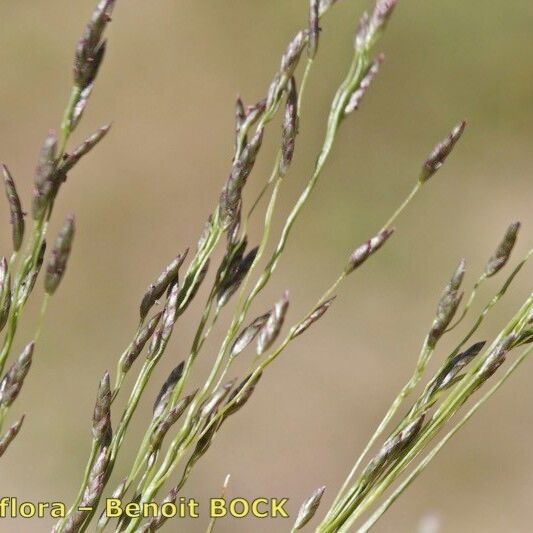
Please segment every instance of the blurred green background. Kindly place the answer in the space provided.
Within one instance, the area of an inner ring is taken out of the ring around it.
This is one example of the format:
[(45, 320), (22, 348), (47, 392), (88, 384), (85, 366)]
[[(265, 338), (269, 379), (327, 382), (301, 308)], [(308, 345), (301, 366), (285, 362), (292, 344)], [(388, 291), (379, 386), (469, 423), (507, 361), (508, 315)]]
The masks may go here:
[[(376, 231), (409, 191), (429, 150), (461, 118), (470, 123), (459, 149), (397, 224), (398, 233), (385, 249), (342, 287), (336, 304), (318, 326), (300, 339), (268, 372), (247, 408), (230, 420), (192, 476), (183, 494), (203, 499), (218, 495), (226, 473), (232, 474), (228, 496), (288, 496), (292, 513), (316, 486), (327, 484), (324, 510), (390, 402), (410, 374), (442, 288), (458, 259), (466, 256), (469, 268), (467, 283), (473, 283), (510, 221), (525, 223), (514, 261), (531, 247), (532, 223), (533, 66), (530, 1), (402, 0), (381, 46), (388, 59), (361, 109), (344, 124), (320, 184), (295, 227), (286, 253), (272, 282), (253, 309), (262, 312), (288, 287), (291, 291), (290, 319), (301, 316), (338, 274), (349, 251)], [(51, 303), (33, 368), (11, 414), (28, 413), (23, 431), (0, 464), (0, 493), (26, 500), (73, 500), (90, 445), (90, 421), (97, 382), (106, 368), (114, 371), (116, 360), (136, 329), (138, 302), (148, 284), (173, 256), (194, 243), (227, 175), (233, 146), (233, 101), (238, 92), (249, 104), (263, 97), (287, 42), (307, 21), (307, 0), (150, 0), (119, 1), (109, 33), (109, 51), (76, 141), (111, 119), (114, 124), (111, 134), (72, 174), (57, 203), (50, 234), (55, 236), (67, 212), (76, 213), (78, 231), (66, 278)], [(376, 532), (411, 532), (434, 520), (443, 532), (530, 531), (533, 489), (531, 364), (526, 364), (439, 456), (380, 523)], [(94, 2), (90, 0), (15, 1), (0, 2), (0, 158), (11, 166), (27, 207), (38, 149), (49, 127), (57, 127), (70, 88), (72, 51)], [(283, 188), (275, 227), (277, 231), (311, 170), (322, 138), (329, 103), (350, 62), (354, 27), (368, 1), (342, 0), (324, 20), (320, 50), (305, 99), (295, 162)], [(123, 475), (149, 417), (151, 399), (171, 367), (186, 356), (200, 311), (199, 301), (177, 326), (171, 345), (129, 433), (116, 477)], [(492, 336), (529, 293), (532, 267), (525, 270), (476, 340)], [(250, 201), (268, 175), (279, 137), (278, 121), (271, 128), (245, 198)], [(224, 520), (216, 526), (220, 532), (288, 531), (288, 521)], [(16, 348), (29, 341), (35, 329), (40, 293), (34, 294)], [(0, 531), (48, 531), (51, 521), (0, 522)], [(209, 368), (224, 329), (219, 327), (199, 361), (196, 380)], [(10, 251), (7, 208), (3, 205), (2, 253)], [(205, 531), (208, 517), (183, 525), (181, 531)], [(476, 310), (502, 282), (500, 278), (484, 287)], [(257, 218), (250, 238), (257, 241), (261, 218)]]

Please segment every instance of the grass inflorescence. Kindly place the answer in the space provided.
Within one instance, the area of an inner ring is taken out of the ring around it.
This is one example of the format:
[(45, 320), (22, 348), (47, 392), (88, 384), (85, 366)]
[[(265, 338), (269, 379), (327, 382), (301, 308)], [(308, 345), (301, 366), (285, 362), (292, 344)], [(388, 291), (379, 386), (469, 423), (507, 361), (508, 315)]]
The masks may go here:
[[(105, 42), (102, 38), (115, 2), (111, 0), (101, 0), (77, 47), (75, 56), (73, 85), (60, 127), (59, 134), (52, 130), (46, 136), (39, 155), (34, 176), (33, 195), (31, 201), (32, 224), (28, 229), (22, 202), (17, 192), (15, 179), (6, 164), (2, 164), (2, 168), (12, 230), (13, 251), (9, 260), (4, 257), (0, 262), (0, 330), (5, 330), (0, 352), (0, 375), (4, 370), (5, 366), (13, 351), (13, 346), (23, 313), (46, 258), (48, 226), (60, 188), (80, 160), (97, 145), (109, 130), (109, 126), (105, 126), (71, 151), (67, 150), (70, 137), (79, 124), (89, 99), (105, 49)], [(35, 343), (38, 339), (42, 322), (49, 298), (55, 293), (65, 273), (74, 237), (74, 216), (70, 215), (67, 219), (48, 258), (44, 276), (45, 294), (43, 301), (40, 322), (34, 336), (34, 341), (27, 346), (2, 379), (2, 394), (0, 402), (0, 431), (9, 409), (19, 392), (30, 367)], [(0, 448), (2, 455), (20, 430), (24, 416), (2, 437)], [(24, 249), (25, 235), (27, 243)]]
[[(113, 526), (117, 532), (157, 531), (167, 519), (160, 515), (143, 522), (142, 517), (120, 518), (114, 526), (104, 512), (96, 520), (98, 507), (106, 491), (125, 502), (150, 503), (162, 496), (164, 502), (175, 502), (197, 463), (208, 452), (227, 419), (246, 406), (273, 364), (295, 340), (316, 324), (333, 305), (339, 287), (393, 239), (397, 219), (424, 187), (428, 186), (461, 139), (467, 124), (461, 120), (413, 171), (413, 188), (398, 208), (368, 240), (355, 247), (328, 288), (302, 317), (293, 318), (290, 292), (285, 290), (273, 304), (255, 317), (250, 311), (253, 303), (272, 278), (286, 248), (294, 225), (315, 189), (345, 121), (353, 118), (373, 84), (385, 57), (377, 48), (397, 6), (397, 0), (377, 0), (371, 12), (362, 15), (355, 31), (352, 60), (334, 96), (325, 123), (324, 139), (313, 169), (283, 223), (279, 235), (273, 236), (277, 202), (297, 151), (302, 103), (315, 61), (320, 57), (321, 22), (336, 0), (310, 0), (308, 25), (290, 40), (262, 100), (248, 105), (238, 96), (235, 107), (235, 138), (229, 173), (195, 248), (182, 248), (147, 288), (139, 303), (139, 317), (130, 342), (118, 358), (114, 377), (106, 370), (98, 386), (93, 414), (90, 453), (78, 492), (66, 516), (55, 525), (54, 532), (101, 531)], [(413, 372), (370, 439), (316, 530), (321, 533), (369, 529), (442, 447), (528, 355), (533, 337), (533, 295), (489, 343), (476, 338), (481, 323), (502, 297), (528, 258), (518, 264), (454, 349), (443, 355), (437, 354), (441, 339), (467, 318), (480, 284), (503, 269), (510, 259), (520, 225), (512, 223), (465, 302), (463, 287), (466, 263), (461, 259), (445, 286), (424, 339)], [(0, 262), (0, 326), (7, 329), (0, 355), (0, 371), (9, 357), (21, 314), (45, 259), (47, 228), (60, 187), (79, 160), (101, 141), (110, 128), (105, 125), (72, 151), (67, 151), (68, 140), (83, 115), (106, 50), (105, 31), (116, 1), (100, 0), (75, 50), (73, 87), (59, 132), (46, 135), (37, 166), (32, 207), (33, 222), (26, 251), (19, 257), (25, 231), (24, 214), (13, 177), (5, 165), (3, 171), (12, 225), (13, 256)], [(188, 354), (167, 376), (153, 402), (152, 415), (129, 468), (119, 472), (120, 484), (109, 486), (134, 416), (143, 400), (155, 369), (165, 355), (175, 325), (204, 285), (208, 290)], [(250, 206), (244, 206), (243, 191), (254, 173), (256, 161), (275, 116), (280, 115), (279, 149), (269, 178)], [(55, 293), (66, 269), (74, 235), (74, 217), (69, 215), (50, 252), (44, 274), (45, 302)], [(29, 371), (34, 347), (30, 342), (0, 381), (0, 424), (19, 392)], [(198, 389), (191, 386), (198, 358), (210, 356), (202, 350), (213, 330), (219, 326), (223, 309), (230, 309), (230, 319), (210, 369)], [(451, 420), (478, 390), (486, 388), (511, 352), (522, 347), (524, 351), (458, 423)], [(319, 511), (325, 487), (320, 487), (302, 504), (292, 531), (303, 529)], [(262, 233), (257, 243), (250, 243), (247, 228), (252, 217), (258, 216), (264, 200)], [(0, 455), (6, 450), (21, 428), (22, 417), (0, 438)], [(234, 363), (251, 351), (252, 366), (247, 376), (234, 375)], [(427, 377), (428, 362), (437, 355), (442, 361), (439, 370)], [(118, 395), (127, 396), (122, 410), (116, 405)], [(134, 374), (131, 389), (125, 391), (128, 374)], [(170, 481), (173, 485), (167, 495), (160, 494)], [(222, 249), (222, 259), (214, 266), (217, 251)], [(447, 433), (435, 445), (435, 439), (442, 431)]]

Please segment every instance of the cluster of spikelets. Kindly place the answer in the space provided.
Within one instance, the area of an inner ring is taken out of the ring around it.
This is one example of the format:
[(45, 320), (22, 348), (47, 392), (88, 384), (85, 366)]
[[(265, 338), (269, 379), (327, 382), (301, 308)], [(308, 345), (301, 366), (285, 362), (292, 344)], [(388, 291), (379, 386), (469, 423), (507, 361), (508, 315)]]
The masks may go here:
[[(132, 340), (118, 360), (115, 379), (106, 371), (99, 385), (93, 417), (91, 451), (79, 493), (65, 517), (54, 526), (56, 532), (84, 531), (91, 525), (108, 484), (130, 424), (154, 369), (165, 353), (174, 325), (207, 281), (212, 254), (219, 244), (225, 247), (223, 258), (215, 271), (188, 357), (172, 370), (155, 399), (152, 417), (129, 471), (121, 474), (122, 480), (112, 493), (113, 497), (142, 504), (154, 501), (178, 468), (182, 474), (162, 502), (175, 502), (195, 465), (208, 450), (226, 420), (248, 402), (266, 370), (290, 344), (323, 316), (333, 303), (336, 288), (391, 238), (395, 220), (445, 161), (464, 132), (465, 122), (459, 123), (424, 162), (411, 193), (376, 235), (355, 249), (337, 279), (313, 307), (281, 336), (289, 315), (289, 292), (285, 292), (272, 308), (251, 319), (248, 312), (255, 299), (269, 281), (283, 253), (295, 221), (315, 188), (343, 121), (359, 107), (384, 58), (374, 50), (396, 6), (396, 0), (377, 0), (372, 13), (363, 15), (356, 32), (352, 62), (332, 101), (323, 143), (313, 171), (285, 221), (274, 250), (248, 289), (269, 241), (278, 192), (290, 170), (295, 151), (302, 98), (318, 50), (321, 18), (336, 2), (332, 0), (311, 0), (308, 27), (298, 33), (288, 46), (264, 99), (248, 107), (237, 98), (235, 148), (229, 176), (194, 251), (181, 252), (149, 287), (140, 303), (139, 323)], [(521, 261), (463, 338), (443, 360), (442, 364), (391, 430), (393, 418), (425, 377), (426, 368), (441, 338), (466, 318), (480, 284), (498, 273), (509, 260), (520, 225), (512, 223), (454, 323), (462, 302), (465, 262), (461, 261), (444, 290), (420, 352), (414, 374), (398, 394), (316, 531), (323, 533), (349, 530), (364, 513), (372, 513), (358, 529), (365, 532), (372, 526), (447, 441), (527, 356), (533, 336), (533, 296), (529, 299), (487, 347), (484, 341), (468, 345), (489, 311), (497, 304), (526, 261)], [(102, 128), (73, 151), (67, 152), (68, 137), (80, 122), (107, 46), (103, 36), (116, 0), (100, 0), (77, 47), (74, 65), (74, 85), (58, 137), (51, 132), (45, 140), (36, 172), (32, 212), (34, 221), (26, 253), (18, 258), (24, 235), (24, 215), (11, 174), (3, 167), (12, 223), (14, 252), (9, 262), (4, 259), (0, 265), (0, 325), (7, 328), (0, 359), (0, 369), (9, 355), (21, 313), (44, 261), (47, 226), (59, 188), (76, 163), (102, 139), (109, 127)], [(271, 175), (247, 215), (243, 215), (243, 190), (252, 172), (268, 125), (282, 108), (281, 144)], [(198, 390), (187, 390), (195, 363), (223, 308), (236, 299), (232, 318), (206, 381)], [(45, 304), (57, 288), (65, 270), (74, 234), (74, 218), (69, 216), (49, 258), (45, 274)], [(34, 344), (29, 344), (0, 382), (0, 412), (2, 421), (21, 388), (30, 367)], [(502, 377), (435, 446), (429, 444), (466, 402), (503, 364), (511, 350), (527, 346)], [(248, 249), (247, 224), (264, 195), (271, 194), (265, 211), (263, 235), (258, 245)], [(166, 522), (164, 516), (154, 516), (142, 525), (141, 518), (120, 518), (115, 531), (156, 531)], [(255, 358), (250, 375), (243, 379), (225, 379), (237, 357), (255, 344)], [(292, 530), (300, 530), (314, 517), (325, 489), (321, 486), (302, 506)], [(125, 406), (115, 422), (114, 401), (123, 390), (126, 376), (138, 362), (139, 368)], [(0, 442), (1, 455), (21, 428), (22, 418), (9, 429)], [(93, 526), (100, 532), (109, 526), (110, 518), (103, 513)], [(296, 79), (297, 67), (304, 61), (306, 66), (299, 85)], [(427, 451), (426, 456), (416, 464), (419, 454)], [(383, 493), (393, 486), (394, 490), (386, 498)]]
[[(47, 227), (60, 188), (80, 159), (96, 146), (109, 130), (109, 126), (104, 126), (71, 151), (66, 151), (69, 137), (79, 124), (91, 93), (93, 84), (104, 55), (105, 43), (101, 37), (109, 19), (113, 2), (102, 2), (97, 8), (77, 48), (74, 69), (74, 86), (61, 126), (59, 136), (53, 130), (47, 135), (40, 153), (35, 173), (31, 211), (33, 223), (26, 247), (22, 252), (26, 230), (25, 216), (13, 176), (5, 163), (2, 168), (12, 227), (13, 253), (8, 261), (5, 257), (0, 260), (0, 331), (6, 329), (0, 354), (0, 373), (2, 373), (11, 352), (21, 317), (45, 260)], [(75, 232), (74, 216), (68, 216), (49, 255), (44, 275), (45, 296), (43, 303), (43, 315), (50, 297), (57, 290), (65, 271)], [(39, 335), (39, 328), (33, 341), (27, 345), (2, 379), (0, 387), (0, 430), (4, 422), (9, 409), (19, 393), (30, 369), (35, 343)], [(24, 417), (18, 419), (0, 439), (0, 456), (4, 453), (21, 428)]]

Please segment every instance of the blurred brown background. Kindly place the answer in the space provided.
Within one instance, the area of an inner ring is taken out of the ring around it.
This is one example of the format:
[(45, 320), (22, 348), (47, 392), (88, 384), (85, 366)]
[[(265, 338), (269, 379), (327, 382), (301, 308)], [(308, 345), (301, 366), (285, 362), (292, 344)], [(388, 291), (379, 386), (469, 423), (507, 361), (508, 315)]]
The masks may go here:
[[(289, 287), (292, 293), (291, 319), (302, 315), (337, 275), (351, 249), (379, 228), (413, 185), (422, 158), (459, 118), (471, 123), (460, 148), (398, 223), (398, 233), (382, 252), (341, 288), (337, 303), (319, 325), (295, 343), (267, 374), (249, 406), (231, 419), (190, 479), (184, 494), (202, 499), (218, 495), (225, 474), (232, 473), (229, 496), (288, 496), (292, 513), (317, 485), (329, 485), (324, 510), (396, 392), (409, 376), (440, 291), (459, 257), (466, 256), (470, 268), (467, 282), (473, 283), (508, 223), (516, 219), (525, 222), (515, 262), (532, 244), (531, 188), (533, 128), (533, 63), (531, 26), (533, 7), (530, 1), (401, 0), (382, 46), (388, 60), (361, 110), (344, 124), (332, 158), (315, 193), (296, 226), (275, 278), (253, 309), (260, 312)], [(227, 175), (232, 148), (234, 96), (239, 92), (248, 103), (263, 97), (286, 43), (307, 20), (307, 0), (236, 0), (232, 2), (189, 0), (119, 1), (109, 33), (109, 51), (90, 104), (74, 141), (109, 120), (115, 122), (111, 134), (72, 174), (57, 204), (50, 235), (55, 235), (66, 213), (76, 212), (78, 232), (67, 276), (51, 303), (31, 374), (11, 414), (29, 413), (21, 435), (0, 464), (0, 493), (28, 500), (73, 500), (90, 443), (89, 426), (96, 385), (106, 367), (114, 372), (116, 359), (136, 328), (138, 302), (147, 285), (176, 252), (194, 243)], [(531, 531), (533, 485), (531, 364), (526, 364), (439, 456), (380, 523), (376, 532), (413, 532), (429, 517), (436, 517), (443, 532)], [(94, 4), (93, 0), (1, 1), (0, 6), (0, 158), (10, 164), (27, 206), (38, 149), (48, 129), (57, 126), (68, 94), (73, 47)], [(366, 1), (342, 0), (323, 22), (321, 47), (306, 95), (295, 163), (282, 191), (276, 231), (309, 174), (322, 138), (329, 102), (350, 61), (353, 30)], [(147, 421), (152, 397), (170, 368), (186, 355), (200, 310), (198, 302), (176, 329), (173, 340), (129, 434), (117, 475), (123, 474)], [(529, 293), (532, 269), (527, 267), (477, 339), (492, 335)], [(248, 202), (266, 179), (280, 132), (275, 122), (247, 193)], [(288, 531), (289, 521), (222, 521), (217, 526), (220, 532)], [(16, 348), (32, 338), (41, 293), (34, 294)], [(0, 522), (0, 531), (48, 531), (50, 521)], [(197, 379), (208, 369), (223, 329), (219, 327), (198, 363)], [(3, 203), (2, 251), (10, 249), (6, 207)], [(204, 531), (208, 521), (182, 523), (181, 531)], [(501, 278), (483, 289), (479, 305), (502, 283)], [(250, 236), (258, 239), (258, 224)]]

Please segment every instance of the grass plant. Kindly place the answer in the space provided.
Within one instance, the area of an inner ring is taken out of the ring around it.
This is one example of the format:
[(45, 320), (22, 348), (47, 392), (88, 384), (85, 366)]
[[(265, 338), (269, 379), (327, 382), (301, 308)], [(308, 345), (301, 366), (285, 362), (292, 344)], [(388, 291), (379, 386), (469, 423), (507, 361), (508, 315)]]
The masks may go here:
[[(277, 203), (287, 179), (298, 143), (302, 104), (315, 61), (320, 57), (321, 23), (338, 2), (334, 0), (310, 0), (308, 24), (290, 40), (262, 100), (247, 106), (239, 96), (235, 109), (235, 146), (227, 179), (195, 248), (183, 247), (147, 289), (139, 305), (139, 317), (130, 342), (118, 357), (114, 376), (107, 370), (99, 382), (92, 422), (92, 440), (84, 474), (69, 511), (54, 527), (56, 533), (113, 530), (131, 532), (155, 531), (165, 524), (165, 517), (119, 519), (115, 524), (98, 507), (106, 491), (126, 502), (176, 501), (199, 460), (207, 453), (227, 420), (245, 406), (267, 376), (269, 367), (334, 305), (335, 295), (350, 278), (392, 239), (396, 222), (410, 203), (431, 183), (463, 135), (467, 123), (460, 121), (413, 170), (413, 188), (398, 208), (369, 239), (347, 254), (347, 262), (339, 267), (339, 275), (302, 317), (291, 317), (290, 294), (286, 290), (272, 306), (254, 317), (251, 306), (273, 277), (299, 217), (324, 172), (345, 121), (353, 120), (385, 59), (378, 46), (399, 1), (377, 0), (369, 13), (363, 14), (355, 31), (352, 60), (334, 96), (325, 123), (324, 139), (313, 170), (276, 236), (274, 232)], [(463, 304), (464, 260), (460, 260), (445, 287), (417, 359), (413, 374), (399, 392), (315, 530), (320, 533), (369, 530), (463, 424), (483, 405), (530, 353), (533, 336), (533, 295), (529, 295), (513, 317), (487, 343), (477, 337), (480, 325), (504, 295), (532, 252), (517, 265), (452, 351), (441, 354), (439, 341), (468, 319), (480, 285), (503, 270), (509, 260), (521, 224), (512, 223), (467, 299)], [(106, 47), (104, 34), (117, 0), (100, 0), (87, 26), (75, 52), (73, 87), (58, 134), (49, 132), (38, 160), (32, 206), (32, 224), (24, 253), (25, 218), (13, 177), (5, 165), (4, 176), (12, 223), (13, 255), (0, 263), (0, 325), (6, 329), (0, 356), (0, 372), (10, 356), (22, 312), (44, 262), (48, 224), (59, 189), (79, 160), (101, 141), (110, 128), (106, 125), (69, 152), (69, 137), (79, 123), (91, 93)], [(143, 401), (155, 368), (164, 356), (175, 325), (204, 285), (208, 291), (188, 352), (163, 383), (153, 405), (153, 414), (128, 470), (119, 472), (121, 481), (116, 488), (109, 485), (136, 412)], [(65, 271), (73, 240), (75, 224), (71, 215), (58, 236), (44, 270), (45, 298), (43, 309), (57, 289)], [(6, 372), (0, 384), (0, 426), (20, 391), (30, 367), (34, 346), (32, 341)], [(242, 195), (267, 134), (279, 137), (279, 150), (259, 196), (246, 207)], [(200, 388), (190, 386), (199, 357), (211, 357), (202, 349), (213, 331), (220, 327), (226, 332)], [(319, 510), (325, 487), (320, 487), (303, 503), (292, 530), (297, 531), (308, 525)], [(249, 244), (248, 226), (251, 218), (263, 216), (262, 234), (257, 243)], [(1, 455), (21, 430), (23, 416), (9, 428), (0, 441)], [(247, 377), (234, 375), (234, 362), (250, 351), (251, 368)], [(436, 372), (428, 376), (428, 363), (436, 356), (442, 364)], [(271, 131), (273, 121), (281, 114), (282, 132)], [(117, 408), (116, 398), (126, 395), (125, 408)], [(133, 374), (133, 385), (127, 390), (127, 374)], [(213, 264), (218, 250), (223, 251), (219, 264)], [(160, 494), (170, 481), (173, 486), (168, 494)], [(505, 370), (499, 369), (508, 358), (513, 360)], [(229, 313), (229, 323), (220, 324)]]

